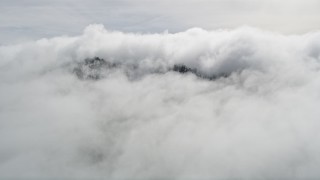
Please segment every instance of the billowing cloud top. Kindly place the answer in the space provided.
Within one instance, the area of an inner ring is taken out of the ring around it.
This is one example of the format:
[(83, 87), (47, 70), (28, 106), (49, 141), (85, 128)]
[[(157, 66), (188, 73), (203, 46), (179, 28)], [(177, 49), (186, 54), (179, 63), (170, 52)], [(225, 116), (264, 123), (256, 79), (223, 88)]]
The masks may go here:
[(74, 37), (59, 37), (9, 46), (0, 46), (0, 173), (0, 177), (66, 177), (151, 178), (170, 178), (175, 179), (200, 178), (316, 178), (320, 176), (318, 169), (320, 162), (319, 123), (320, 112), (318, 108), (320, 104), (320, 33), (316, 32), (302, 35), (291, 36), (271, 33), (248, 27), (227, 31), (211, 31), (195, 28), (180, 33), (137, 34), (106, 30), (100, 24), (87, 27), (82, 35)]

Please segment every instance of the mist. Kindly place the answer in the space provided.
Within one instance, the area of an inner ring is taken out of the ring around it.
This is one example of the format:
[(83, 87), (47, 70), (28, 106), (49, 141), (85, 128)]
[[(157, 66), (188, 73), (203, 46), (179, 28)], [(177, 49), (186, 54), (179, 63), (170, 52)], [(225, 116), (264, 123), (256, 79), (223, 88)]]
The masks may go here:
[[(248, 27), (242, 27), (230, 30), (209, 31), (199, 28), (194, 28), (176, 33), (159, 33), (141, 34), (107, 30), (101, 25), (89, 25), (80, 36), (62, 36), (0, 47), (0, 178), (106, 178), (110, 179), (129, 178), (166, 178), (170, 179), (203, 178), (319, 178), (320, 152), (319, 132), (320, 102), (320, 31), (298, 35), (285, 35)], [(185, 67), (185, 70), (176, 70), (177, 65)]]

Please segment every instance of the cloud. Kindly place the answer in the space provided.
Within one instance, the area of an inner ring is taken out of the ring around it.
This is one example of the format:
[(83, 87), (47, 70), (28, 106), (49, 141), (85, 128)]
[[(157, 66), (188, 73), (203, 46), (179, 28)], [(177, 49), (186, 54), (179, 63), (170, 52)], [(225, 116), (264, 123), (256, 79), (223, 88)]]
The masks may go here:
[[(319, 90), (320, 32), (292, 36), (272, 33), (249, 27), (238, 28), (233, 30), (207, 31), (196, 27), (180, 33), (138, 34), (107, 30), (101, 25), (89, 25), (80, 36), (71, 37), (59, 37), (0, 47), (0, 173), (1, 177), (57, 177), (90, 178), (94, 177), (117, 178), (170, 178), (174, 179), (199, 178), (316, 178), (320, 176), (318, 169), (320, 164), (319, 121)], [(79, 78), (74, 69), (80, 68), (85, 73), (99, 73), (99, 78)], [(90, 58), (100, 57), (107, 63), (101, 68), (91, 64)], [(172, 70), (175, 65), (183, 65), (193, 70), (184, 74)], [(201, 76), (228, 74), (211, 80)]]

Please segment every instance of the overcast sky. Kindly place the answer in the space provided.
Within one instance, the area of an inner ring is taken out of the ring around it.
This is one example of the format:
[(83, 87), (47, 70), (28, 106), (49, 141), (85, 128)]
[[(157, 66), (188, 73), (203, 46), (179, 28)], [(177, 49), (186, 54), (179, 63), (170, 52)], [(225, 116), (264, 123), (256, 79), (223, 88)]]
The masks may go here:
[(258, 27), (263, 29), (287, 33), (303, 33), (316, 30), (320, 28), (320, 1), (316, 0), (217, 0), (164, 0), (160, 1), (150, 0), (59, 0), (51, 1), (47, 0), (0, 0), (0, 44), (9, 44), (27, 40), (60, 35), (79, 35), (87, 25), (95, 23), (103, 24), (107, 29), (118, 30), (129, 32), (162, 32), (166, 30), (170, 32), (182, 31), (192, 27), (198, 27), (210, 30), (224, 28), (232, 28), (245, 25)]

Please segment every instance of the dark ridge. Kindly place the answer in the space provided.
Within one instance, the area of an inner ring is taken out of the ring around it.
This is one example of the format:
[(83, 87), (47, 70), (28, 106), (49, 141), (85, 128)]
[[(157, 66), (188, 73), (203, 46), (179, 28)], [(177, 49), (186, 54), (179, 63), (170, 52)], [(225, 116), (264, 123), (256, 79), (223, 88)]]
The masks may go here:
[(187, 73), (191, 73), (195, 75), (200, 78), (209, 80), (213, 80), (223, 77), (227, 77), (230, 75), (226, 73), (222, 73), (218, 75), (213, 75), (209, 76), (199, 72), (197, 69), (188, 67), (182, 64), (178, 65), (174, 65), (173, 69), (172, 67), (172, 71), (173, 71), (183, 74)]
[[(109, 73), (117, 68), (121, 68), (122, 70), (130, 80), (138, 79), (143, 76), (147, 74), (161, 74), (166, 72), (154, 70), (150, 70), (149, 72), (145, 72), (135, 65), (125, 64), (117, 64), (109, 62), (103, 59), (104, 58), (95, 57), (93, 58), (86, 58), (83, 62), (77, 63), (77, 65), (73, 68), (73, 72), (79, 79), (84, 80), (98, 80), (106, 76), (109, 71)], [(198, 71), (196, 68), (191, 68), (185, 65), (181, 64), (176, 64), (171, 68), (167, 71), (173, 71), (182, 74), (190, 73), (202, 79), (210, 80), (214, 80), (223, 77), (229, 76), (229, 74), (210, 75), (210, 76)]]
[(98, 57), (93, 57), (95, 58), (89, 58), (85, 59), (84, 64), (85, 65), (92, 69), (96, 69), (108, 63), (103, 59)]
[(182, 73), (182, 74), (190, 72), (196, 74), (197, 72), (197, 70), (195, 69), (190, 68), (184, 65), (174, 65), (173, 69), (172, 70), (176, 72)]
[(85, 61), (77, 64), (77, 65), (73, 70), (73, 71), (77, 76), (78, 78), (83, 80), (86, 79), (97, 80), (102, 78), (103, 77), (103, 73), (104, 71), (109, 69), (115, 67), (116, 65), (106, 61), (104, 59), (97, 57), (93, 57), (95, 58), (88, 58), (84, 60)]

